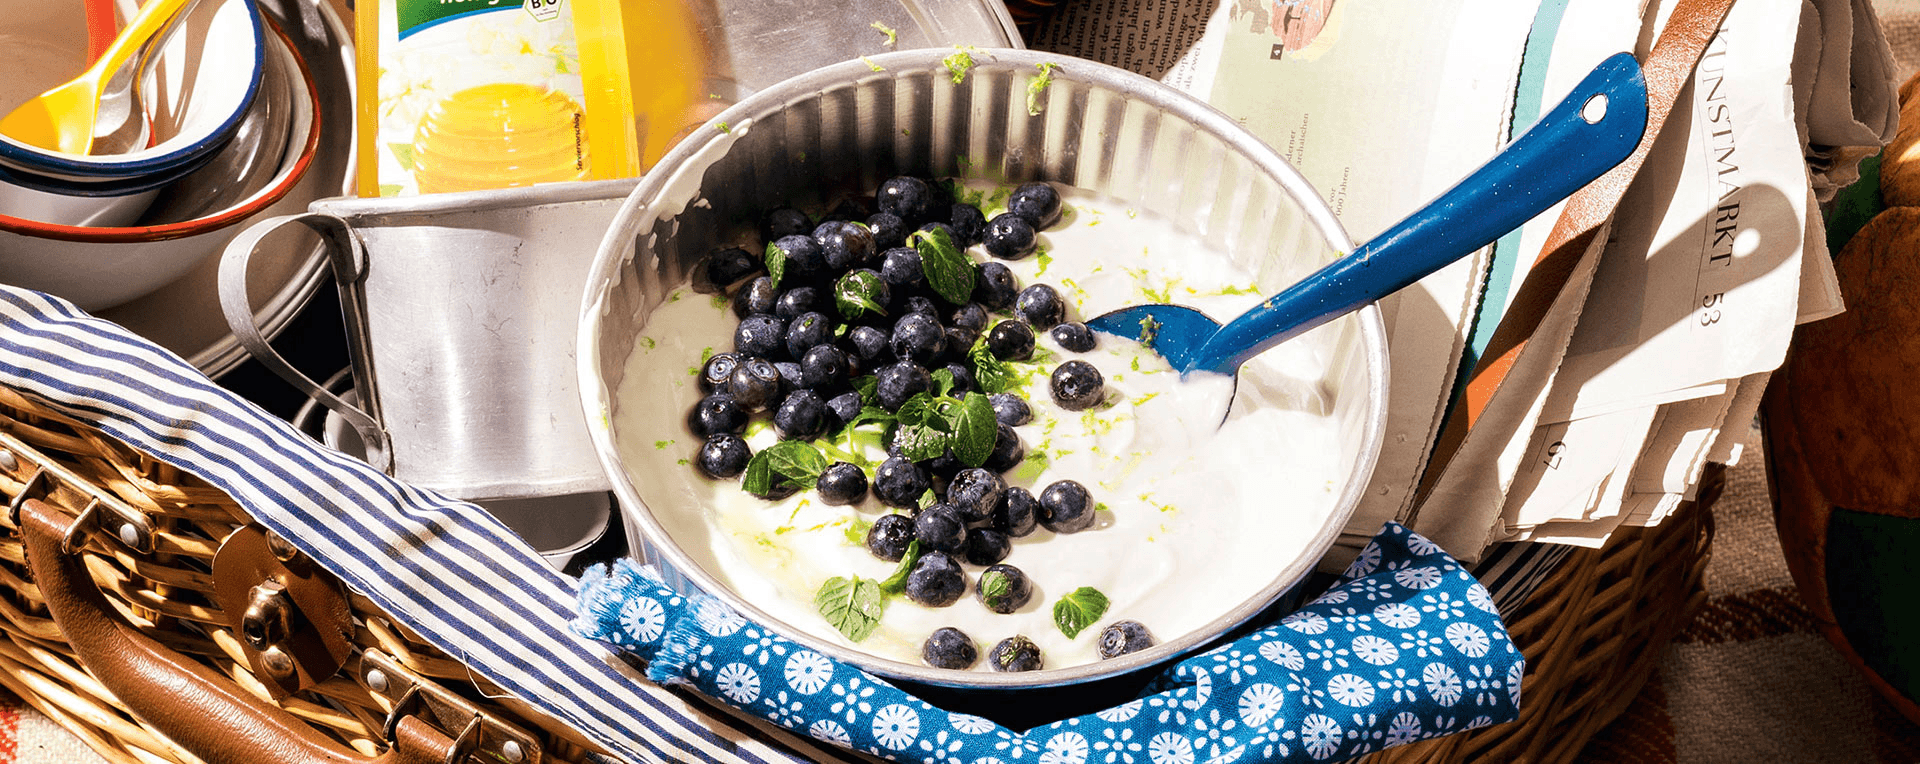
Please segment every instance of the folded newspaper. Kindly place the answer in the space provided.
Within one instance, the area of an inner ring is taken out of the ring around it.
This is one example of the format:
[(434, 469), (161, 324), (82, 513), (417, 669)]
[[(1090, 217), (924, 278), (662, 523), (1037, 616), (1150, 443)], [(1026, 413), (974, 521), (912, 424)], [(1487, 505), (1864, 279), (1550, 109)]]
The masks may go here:
[[(1337, 569), (1384, 520), (1404, 521), (1469, 562), (1515, 540), (1599, 547), (1618, 527), (1656, 525), (1696, 489), (1706, 462), (1738, 462), (1769, 373), (1782, 362), (1794, 325), (1842, 311), (1818, 206), (1858, 176), (1858, 163), (1892, 138), (1897, 118), (1893, 60), (1870, 5), (1849, 0), (1733, 4), (1613, 219), (1583, 307), (1559, 341), (1567, 352), (1544, 388), (1504, 399), (1521, 425), (1509, 434), (1468, 443), (1441, 468), (1427, 463), (1465, 369), (1471, 369), (1543, 245), (1560, 210), (1552, 209), (1501, 241), (1382, 302), (1390, 339), (1392, 375), (1387, 442), (1371, 484), (1328, 568)], [(1114, 64), (1160, 79), (1212, 104), (1268, 142), (1320, 189), (1356, 241), (1377, 233), (1463, 177), (1567, 92), (1591, 66), (1618, 50), (1645, 54), (1677, 0), (1449, 0), (1417, 4), (1338, 3), (1333, 0), (1223, 0), (1217, 5), (1148, 0), (1078, 0), (1059, 6), (1030, 37), (1033, 46)], [(1430, 468), (1431, 498), (1416, 507), (1416, 490)]]

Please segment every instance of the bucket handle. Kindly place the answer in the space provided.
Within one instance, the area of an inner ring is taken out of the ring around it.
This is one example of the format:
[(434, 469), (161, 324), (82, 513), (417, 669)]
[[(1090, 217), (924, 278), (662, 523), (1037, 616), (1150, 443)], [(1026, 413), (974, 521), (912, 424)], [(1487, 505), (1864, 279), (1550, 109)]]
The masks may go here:
[[(323, 213), (309, 212), (266, 219), (252, 225), (229, 242), (222, 255), (218, 275), (218, 289), (222, 310), (237, 341), (261, 364), (301, 392), (338, 414), (359, 435), (366, 448), (366, 460), (377, 469), (392, 475), (392, 463), (389, 436), (377, 420), (378, 403), (365, 376), (371, 378), (371, 356), (365, 330), (364, 306), (357, 297), (359, 281), (364, 277), (367, 260), (363, 244), (343, 219)], [(341, 285), (343, 318), (348, 338), (348, 349), (361, 399), (370, 407), (365, 410), (347, 402), (291, 365), (267, 340), (257, 325), (247, 290), (249, 263), (261, 240), (281, 228), (298, 222), (321, 236), (336, 283)]]

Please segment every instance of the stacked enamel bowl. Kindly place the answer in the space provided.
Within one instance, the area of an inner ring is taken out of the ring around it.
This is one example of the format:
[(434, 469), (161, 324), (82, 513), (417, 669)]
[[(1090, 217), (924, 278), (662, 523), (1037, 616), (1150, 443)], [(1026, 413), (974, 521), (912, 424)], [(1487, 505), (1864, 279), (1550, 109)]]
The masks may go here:
[[(148, 120), (150, 137), (144, 144), (118, 152), (81, 155), (48, 150), (0, 134), (0, 282), (45, 291), (71, 300), (88, 310), (104, 309), (137, 298), (181, 277), (214, 250), (203, 237), (232, 235), (236, 225), (284, 196), (305, 172), (320, 138), (315, 90), (304, 60), (253, 0), (204, 0), (191, 4), (139, 73), (136, 119)], [(0, 113), (76, 76), (90, 64), (83, 0), (30, 5), (0, 21), (0, 58), (17, 76), (0, 83)], [(122, 22), (138, 8), (132, 0), (120, 0), (114, 9)]]

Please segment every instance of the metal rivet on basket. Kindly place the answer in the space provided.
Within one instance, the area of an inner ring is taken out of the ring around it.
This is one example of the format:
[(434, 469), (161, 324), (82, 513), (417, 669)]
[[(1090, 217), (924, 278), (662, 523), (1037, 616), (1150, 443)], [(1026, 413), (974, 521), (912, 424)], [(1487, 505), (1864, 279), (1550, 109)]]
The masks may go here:
[(388, 688), (388, 677), (380, 670), (376, 668), (371, 670), (367, 673), (366, 680), (368, 687), (376, 692), (385, 692)]
[(269, 675), (277, 679), (283, 679), (293, 676), (295, 672), (295, 666), (292, 658), (276, 646), (261, 653), (263, 667)]
[(288, 562), (294, 559), (300, 553), (298, 549), (278, 533), (268, 530), (266, 536), (269, 550), (274, 557), (282, 562)]
[(501, 745), (501, 754), (504, 759), (511, 764), (516, 764), (524, 760), (525, 756), (525, 752), (518, 741), (508, 740)]
[(9, 471), (16, 469), (19, 464), (17, 457), (10, 451), (4, 450), (0, 450), (0, 468)]
[(137, 548), (139, 545), (140, 536), (138, 528), (130, 524), (124, 524), (119, 528), (118, 535), (121, 542), (128, 547)]

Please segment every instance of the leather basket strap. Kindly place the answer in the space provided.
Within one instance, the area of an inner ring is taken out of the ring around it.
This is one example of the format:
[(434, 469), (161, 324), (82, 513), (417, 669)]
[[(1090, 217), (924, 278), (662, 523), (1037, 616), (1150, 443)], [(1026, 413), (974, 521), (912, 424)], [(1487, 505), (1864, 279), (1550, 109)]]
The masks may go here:
[(265, 703), (200, 663), (163, 646), (119, 619), (93, 580), (81, 568), (78, 555), (63, 553), (63, 540), (74, 526), (71, 517), (44, 503), (30, 498), (19, 509), (28, 566), (49, 610), (83, 665), (133, 713), (165, 736), (209, 764), (442, 764), (456, 760), (453, 741), (416, 717), (404, 716), (395, 727), (395, 744), (385, 755), (365, 757), (323, 736), (285, 710)]

